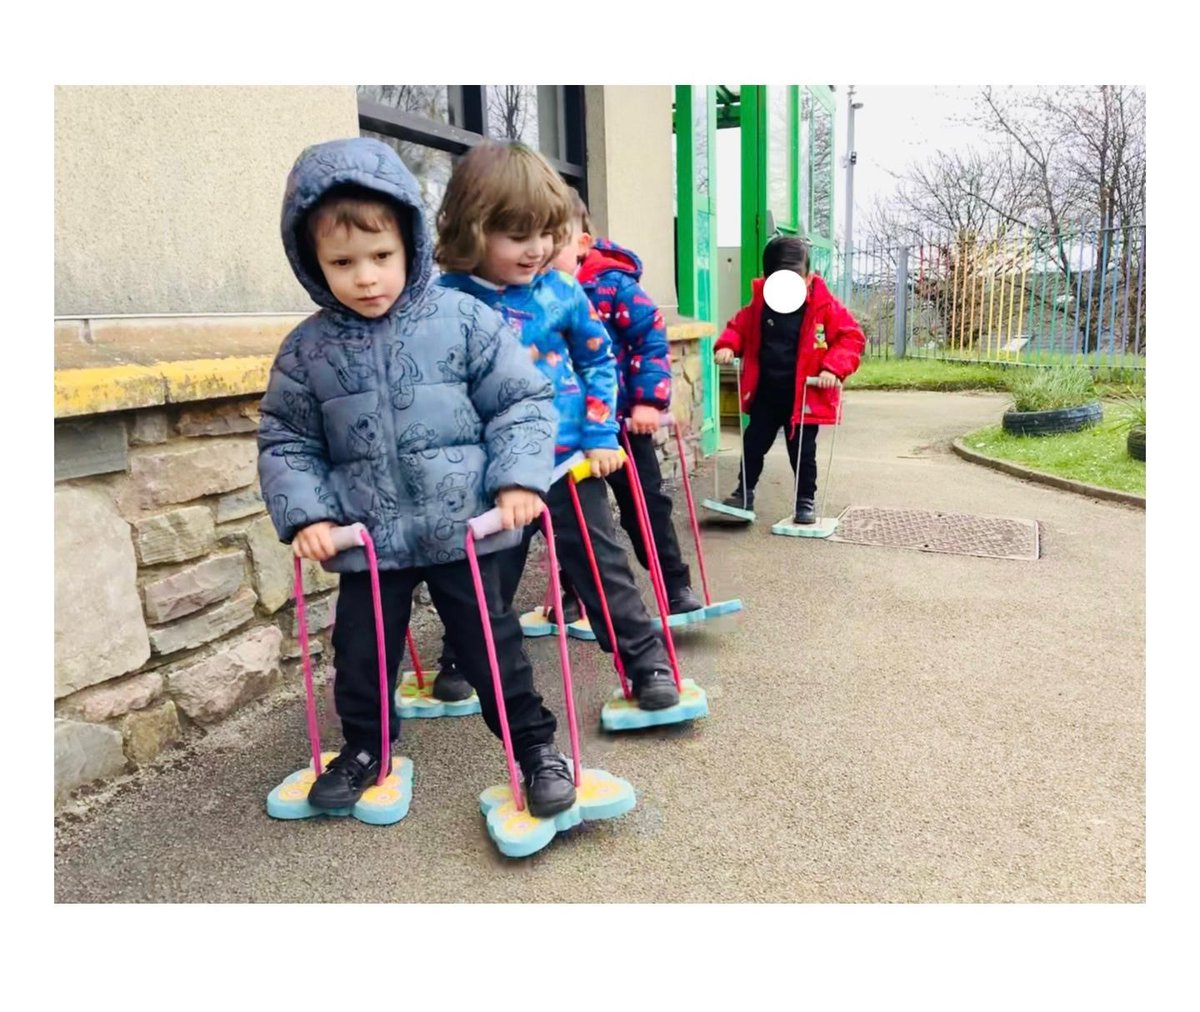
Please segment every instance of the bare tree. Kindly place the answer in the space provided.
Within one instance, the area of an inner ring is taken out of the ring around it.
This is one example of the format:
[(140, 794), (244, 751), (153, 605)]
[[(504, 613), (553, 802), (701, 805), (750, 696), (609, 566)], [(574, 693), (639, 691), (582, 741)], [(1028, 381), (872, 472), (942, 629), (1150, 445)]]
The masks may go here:
[(1051, 249), (1068, 280), (1073, 273), (1064, 239), (1073, 228), (1094, 231), (1096, 236), (1085, 304), (1075, 311), (1085, 317), (1084, 346), (1088, 352), (1098, 347), (1108, 264), (1117, 264), (1120, 271), (1136, 257), (1126, 243), (1136, 243), (1141, 232), (1130, 227), (1144, 222), (1146, 153), (1145, 142), (1145, 91), (1126, 84), (1038, 89), (1029, 94), (988, 87), (980, 91), (979, 121), (1006, 143), (1016, 144), (1025, 155), (1035, 176), (1039, 218), (1049, 227)]
[(488, 112), (489, 130), (503, 138), (522, 141), (536, 146), (537, 108), (537, 86), (523, 85), (497, 85), (488, 88)]

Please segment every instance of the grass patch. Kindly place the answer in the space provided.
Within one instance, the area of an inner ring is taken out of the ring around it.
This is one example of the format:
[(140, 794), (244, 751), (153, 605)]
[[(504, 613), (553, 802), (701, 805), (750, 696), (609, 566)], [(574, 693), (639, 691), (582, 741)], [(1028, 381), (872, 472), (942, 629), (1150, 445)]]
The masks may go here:
[(847, 389), (932, 390), (988, 390), (1003, 391), (1007, 389), (1007, 370), (1002, 367), (978, 363), (961, 363), (918, 358), (890, 359), (869, 357), (863, 359), (859, 368), (846, 382)]
[[(900, 359), (877, 356), (863, 357), (859, 368), (846, 382), (847, 389), (914, 390), (949, 391), (976, 390), (1007, 392), (1015, 376), (1044, 371), (1035, 367), (910, 357)], [(1145, 398), (1145, 373), (1133, 370), (1098, 368), (1092, 373), (1097, 395), (1103, 398)], [(1087, 373), (1087, 369), (1079, 368), (1078, 372)]]
[(1065, 367), (1053, 367), (1048, 369), (1024, 370), (1013, 374), (1010, 385), (1015, 411), (1020, 412), (1032, 412), (1080, 406), (1095, 400), (1096, 392), (1092, 376), (1088, 370)]
[(967, 448), (984, 455), (1009, 461), (1040, 471), (1110, 489), (1145, 495), (1145, 463), (1131, 458), (1126, 450), (1126, 438), (1129, 427), (1125, 404), (1108, 402), (1105, 406), (1105, 416), (1100, 424), (1080, 432), (1041, 436), (1016, 436), (1005, 432), (999, 424), (964, 435), (963, 442)]

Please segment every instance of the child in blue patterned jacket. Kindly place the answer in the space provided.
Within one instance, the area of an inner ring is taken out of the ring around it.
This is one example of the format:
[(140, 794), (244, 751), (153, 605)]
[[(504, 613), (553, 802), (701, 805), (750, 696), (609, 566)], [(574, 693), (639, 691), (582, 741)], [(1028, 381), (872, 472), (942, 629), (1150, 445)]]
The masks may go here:
[[(466, 521), (497, 504), (511, 533), (491, 546), (510, 547), (544, 507), (540, 496), (551, 484), (555, 417), (551, 388), (498, 314), (474, 298), (433, 285), (431, 247), (417, 182), (390, 147), (373, 139), (357, 138), (315, 145), (302, 153), (289, 175), (281, 219), (284, 247), (297, 278), (321, 308), (287, 335), (272, 367), (258, 436), (260, 485), (281, 542), (341, 575), (333, 636), (336, 704), (346, 744), (312, 786), (308, 799), (316, 809), (350, 809), (391, 759), (382, 746), (376, 641), (370, 580), (362, 548), (336, 554), (329, 533), (333, 526), (361, 522), (371, 534), (378, 560), (393, 740), (399, 731), (393, 696), (416, 584), (423, 580), (444, 623), (455, 628), (465, 675), (478, 694), (485, 722), (495, 736), (502, 736), (481, 618), (465, 553)], [(535, 690), (518, 619), (499, 596), (500, 551), (480, 557), (513, 745), (524, 776), (530, 812), (542, 818), (570, 808), (576, 795), (567, 762), (554, 745), (555, 720)]]
[[(672, 500), (662, 487), (662, 477), (654, 436), (660, 425), (660, 414), (670, 409), (671, 371), (668, 336), (661, 311), (640, 284), (642, 265), (636, 254), (607, 239), (594, 240), (588, 209), (577, 192), (570, 187), (572, 202), (571, 236), (553, 263), (558, 269), (575, 274), (612, 339), (619, 380), (618, 417), (626, 421), (633, 456), (643, 491), (672, 615), (689, 612), (704, 607), (691, 588), (690, 568), (684, 562), (672, 519)], [(607, 478), (620, 507), (620, 518), (643, 568), (650, 568), (630, 480), (622, 469)]]
[[(549, 267), (570, 232), (571, 202), (566, 185), (541, 154), (521, 144), (488, 142), (473, 149), (455, 167), (438, 215), (437, 259), (444, 271), (440, 285), (474, 296), (497, 310), (516, 331), (539, 369), (553, 383), (559, 420), (555, 446), (557, 464), (582, 450), (591, 461), (593, 476), (606, 477), (620, 467), (616, 408), (618, 379), (609, 336), (574, 277)], [(623, 665), (642, 709), (662, 709), (676, 704), (679, 698), (664, 646), (643, 603), (626, 555), (616, 537), (604, 481), (580, 482), (578, 492), (611, 615)], [(569, 476), (552, 485), (545, 497), (553, 521), (559, 561), (591, 617), (600, 648), (612, 653), (595, 584), (568, 488)], [(529, 526), (520, 545), (504, 554), (501, 581), (505, 605), (514, 599), (536, 526)], [(449, 636), (446, 641), (450, 659), (462, 655), (462, 645)], [(439, 681), (453, 675), (453, 668), (444, 668)]]

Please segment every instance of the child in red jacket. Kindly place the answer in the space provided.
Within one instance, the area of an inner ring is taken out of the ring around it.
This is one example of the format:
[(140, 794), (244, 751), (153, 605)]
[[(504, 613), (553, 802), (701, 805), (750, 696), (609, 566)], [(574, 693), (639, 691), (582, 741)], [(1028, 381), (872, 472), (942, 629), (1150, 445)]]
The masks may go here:
[[(743, 437), (743, 481), (724, 503), (739, 509), (753, 510), (755, 489), (767, 454), (781, 428), (785, 428), (788, 453), (797, 480), (794, 523), (811, 524), (816, 522), (815, 499), (817, 484), (816, 443), (819, 425), (837, 423), (840, 394), (839, 384), (857, 369), (865, 344), (864, 335), (851, 314), (831, 293), (821, 277), (811, 272), (809, 245), (798, 237), (779, 235), (768, 241), (763, 253), (763, 277), (753, 281), (752, 301), (734, 316), (715, 345), (715, 361), (725, 365), (738, 356), (742, 361), (740, 403), (750, 418)], [(779, 313), (767, 306), (762, 293), (766, 278), (780, 270), (791, 270), (805, 278), (807, 298), (795, 313)], [(818, 386), (804, 389), (808, 377), (817, 377)]]

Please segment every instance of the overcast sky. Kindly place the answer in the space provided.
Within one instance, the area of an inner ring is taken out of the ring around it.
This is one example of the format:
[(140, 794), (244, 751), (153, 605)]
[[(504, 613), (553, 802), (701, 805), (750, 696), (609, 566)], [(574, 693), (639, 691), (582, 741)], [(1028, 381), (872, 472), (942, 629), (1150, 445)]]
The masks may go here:
[[(958, 122), (972, 112), (972, 99), (978, 92), (978, 87), (956, 86), (862, 86), (856, 86), (855, 101), (864, 103), (855, 116), (855, 146), (859, 156), (854, 172), (855, 210), (855, 232), (860, 236), (865, 214), (876, 196), (885, 198), (894, 191), (897, 182), (892, 174), (902, 173), (909, 164), (937, 151), (983, 145), (989, 139), (983, 131)], [(720, 245), (739, 245), (739, 166), (738, 131), (718, 131), (718, 221)], [(835, 95), (837, 103), (835, 130), (835, 230), (840, 241), (844, 231), (846, 186), (843, 159), (847, 150), (847, 85), (838, 84)]]

